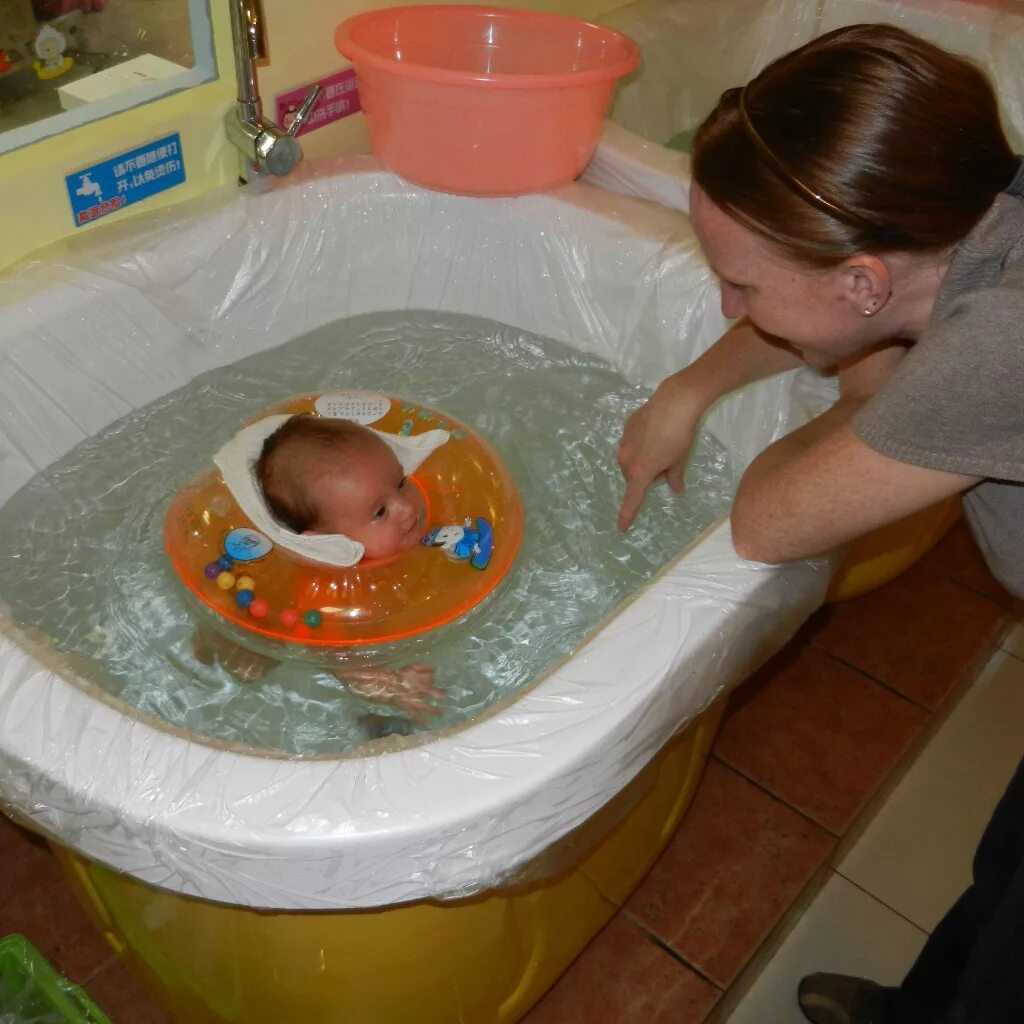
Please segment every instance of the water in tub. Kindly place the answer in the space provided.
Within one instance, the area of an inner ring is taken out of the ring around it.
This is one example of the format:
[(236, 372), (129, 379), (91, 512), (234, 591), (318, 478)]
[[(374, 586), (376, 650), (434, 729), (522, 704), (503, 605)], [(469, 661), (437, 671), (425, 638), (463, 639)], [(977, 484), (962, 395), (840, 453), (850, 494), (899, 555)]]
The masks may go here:
[[(532, 681), (583, 642), (599, 622), (726, 511), (734, 485), (725, 451), (708, 436), (699, 438), (682, 499), (663, 487), (653, 490), (637, 523), (625, 537), (614, 526), (622, 487), (614, 456), (623, 421), (647, 396), (604, 362), (557, 342), (478, 318), (424, 312), (372, 314), (328, 325), (269, 351), (206, 374), (83, 443), (30, 482), (0, 510), (0, 594), (18, 623), (41, 635), (79, 675), (138, 710), (203, 737), (296, 756), (336, 755), (353, 751), (376, 733), (434, 731), (471, 719)], [(378, 654), (386, 662), (429, 661), (445, 694), (426, 727), (348, 692), (324, 666), (296, 657), (275, 658), (260, 677), (242, 683), (215, 658), (196, 658), (197, 625), (207, 617), (178, 586), (162, 551), (162, 519), (174, 492), (208, 463), (214, 449), (268, 404), (299, 393), (352, 387), (385, 390), (445, 410), (477, 430), (507, 462), (523, 494), (526, 527), (520, 556), (496, 594), (460, 621)]]

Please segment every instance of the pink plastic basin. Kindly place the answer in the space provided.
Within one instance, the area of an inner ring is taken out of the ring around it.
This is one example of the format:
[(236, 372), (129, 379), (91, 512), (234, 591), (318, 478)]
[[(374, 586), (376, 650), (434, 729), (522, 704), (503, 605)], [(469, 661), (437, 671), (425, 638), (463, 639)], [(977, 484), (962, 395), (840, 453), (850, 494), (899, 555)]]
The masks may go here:
[(341, 53), (353, 62), (374, 151), (383, 164), (406, 179), (436, 190), (473, 195), (505, 195), (547, 190), (572, 181), (583, 171), (596, 146), (617, 79), (637, 66), (640, 52), (631, 39), (615, 31), (569, 17), (506, 8), (448, 5), (378, 9), (348, 19), (337, 28), (335, 42)]

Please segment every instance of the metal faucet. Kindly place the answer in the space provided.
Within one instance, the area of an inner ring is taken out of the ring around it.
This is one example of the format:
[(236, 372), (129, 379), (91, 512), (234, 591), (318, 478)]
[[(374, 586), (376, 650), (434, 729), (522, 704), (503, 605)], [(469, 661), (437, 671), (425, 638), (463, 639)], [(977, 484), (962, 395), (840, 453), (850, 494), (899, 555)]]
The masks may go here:
[(259, 176), (267, 172), (276, 176), (286, 176), (302, 158), (301, 147), (295, 136), (319, 97), (322, 88), (315, 84), (306, 95), (290, 126), (285, 129), (263, 118), (257, 82), (255, 62), (267, 56), (260, 0), (229, 0), (231, 7), (231, 23), (238, 92), (238, 104), (224, 116), (227, 138), (241, 153), (245, 159), (243, 177)]

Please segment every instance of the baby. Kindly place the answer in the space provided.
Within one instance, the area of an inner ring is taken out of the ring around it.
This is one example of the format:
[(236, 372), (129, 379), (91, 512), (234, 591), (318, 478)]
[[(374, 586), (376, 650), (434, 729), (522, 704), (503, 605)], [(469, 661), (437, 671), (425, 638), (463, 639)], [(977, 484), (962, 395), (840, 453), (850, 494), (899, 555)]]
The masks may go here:
[[(342, 534), (364, 546), (364, 558), (385, 558), (409, 550), (419, 543), (424, 527), (425, 507), (418, 489), (408, 481), (394, 451), (372, 431), (351, 421), (300, 414), (291, 417), (265, 440), (255, 472), (271, 512), (284, 525), (301, 534)], [(434, 669), (429, 665), (417, 663), (397, 668), (373, 667), (349, 668), (332, 672), (348, 689), (372, 701), (392, 704), (423, 725), (427, 715), (440, 713), (429, 701), (445, 696), (434, 684)], [(276, 663), (219, 637), (203, 633), (193, 647), (197, 658), (207, 665), (217, 661), (240, 682), (259, 680)]]
[(424, 523), (424, 502), (418, 490), (407, 479), (394, 452), (373, 431), (350, 421), (302, 414), (292, 416), (265, 441), (255, 470), (269, 509), (282, 524), (301, 534), (342, 534), (363, 545), (366, 559), (385, 558), (414, 548), (421, 539)]

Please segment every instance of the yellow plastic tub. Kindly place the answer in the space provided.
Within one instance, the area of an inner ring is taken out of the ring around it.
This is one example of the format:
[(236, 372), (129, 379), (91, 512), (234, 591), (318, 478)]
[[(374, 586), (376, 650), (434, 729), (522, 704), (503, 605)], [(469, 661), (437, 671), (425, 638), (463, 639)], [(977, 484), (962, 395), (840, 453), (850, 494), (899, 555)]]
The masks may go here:
[(351, 1024), (501, 1024), (518, 1021), (554, 982), (618, 908), (664, 849), (691, 801), (726, 704), (720, 700), (675, 737), (632, 783), (592, 818), (545, 853), (524, 873), (534, 880), (460, 901), (416, 903), (373, 911), (314, 912), (264, 912), (196, 900), (146, 885), (58, 847), (53, 848), (84, 905), (113, 946), (179, 1024), (280, 1024), (284, 1021)]
[(958, 496), (930, 507), (862, 537), (850, 545), (832, 577), (826, 597), (826, 602), (837, 602), (859, 596), (883, 585), (907, 570), (938, 542), (959, 518), (961, 513), (961, 502)]

